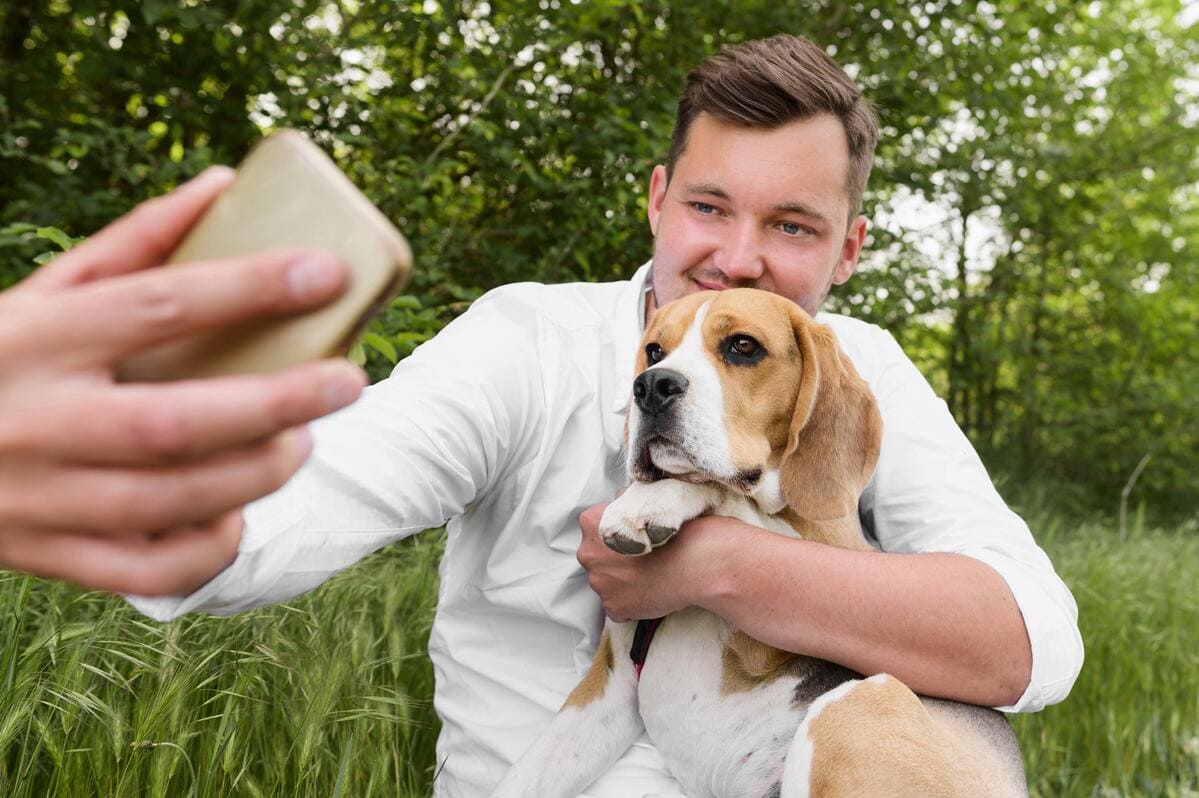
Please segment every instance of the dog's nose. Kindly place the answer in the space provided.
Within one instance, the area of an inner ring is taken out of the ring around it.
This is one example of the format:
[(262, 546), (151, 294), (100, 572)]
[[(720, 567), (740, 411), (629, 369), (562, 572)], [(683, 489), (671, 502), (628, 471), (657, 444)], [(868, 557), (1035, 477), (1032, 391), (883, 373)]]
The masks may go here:
[(675, 371), (663, 368), (657, 368), (642, 372), (634, 381), (633, 391), (636, 404), (640, 410), (649, 415), (655, 415), (665, 410), (677, 397), (685, 392), (689, 383), (686, 377)]

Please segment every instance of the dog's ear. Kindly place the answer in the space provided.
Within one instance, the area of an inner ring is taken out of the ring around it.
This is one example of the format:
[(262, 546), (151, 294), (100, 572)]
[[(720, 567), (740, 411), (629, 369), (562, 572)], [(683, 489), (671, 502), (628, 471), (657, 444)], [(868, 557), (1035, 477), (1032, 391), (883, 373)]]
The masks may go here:
[(802, 360), (802, 377), (786, 448), (780, 462), (780, 487), (787, 504), (802, 517), (814, 520), (836, 520), (856, 511), (859, 496), (874, 471), (880, 449), (882, 422), (872, 392), (841, 351), (831, 330), (815, 322), (797, 307), (792, 313), (793, 330)]

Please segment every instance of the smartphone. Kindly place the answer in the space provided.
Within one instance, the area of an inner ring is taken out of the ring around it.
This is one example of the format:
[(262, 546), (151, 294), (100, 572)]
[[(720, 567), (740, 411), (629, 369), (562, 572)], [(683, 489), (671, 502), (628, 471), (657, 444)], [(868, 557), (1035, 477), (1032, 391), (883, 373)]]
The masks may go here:
[(310, 246), (328, 250), (342, 259), (351, 274), (346, 291), (329, 305), (295, 315), (253, 319), (161, 344), (134, 355), (117, 366), (117, 378), (122, 381), (151, 382), (273, 371), (316, 359), (345, 354), (376, 313), (405, 285), (411, 271), (412, 255), (406, 239), (317, 146), (296, 130), (281, 130), (260, 141), (240, 165), (233, 183), (217, 198), (168, 259), (167, 264), (212, 260), (286, 246)]

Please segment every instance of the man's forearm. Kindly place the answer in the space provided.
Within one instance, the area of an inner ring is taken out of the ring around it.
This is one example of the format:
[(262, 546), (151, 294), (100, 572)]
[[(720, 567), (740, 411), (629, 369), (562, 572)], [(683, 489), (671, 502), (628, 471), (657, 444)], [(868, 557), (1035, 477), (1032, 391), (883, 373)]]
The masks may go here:
[(787, 538), (725, 518), (709, 518), (699, 522), (722, 526), (711, 537), (720, 551), (709, 560), (710, 578), (701, 581), (695, 603), (721, 616), (756, 639), (782, 649), (834, 661), (865, 674), (888, 672), (919, 693), (988, 706), (1013, 705), (1026, 690), (1031, 675), (1031, 651), (1022, 615), (1005, 581), (988, 565), (963, 555), (933, 553), (912, 555), (853, 551)]

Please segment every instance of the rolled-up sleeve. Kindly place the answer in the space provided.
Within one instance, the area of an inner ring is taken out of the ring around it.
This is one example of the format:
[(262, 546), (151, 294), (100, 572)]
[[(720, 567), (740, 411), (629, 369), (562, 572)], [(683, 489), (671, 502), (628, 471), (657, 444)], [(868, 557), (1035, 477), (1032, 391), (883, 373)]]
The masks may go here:
[(463, 512), (531, 442), (545, 403), (536, 368), (538, 340), (537, 315), (502, 288), (478, 300), (469, 310), (399, 364), (390, 377), (368, 388), (356, 403), (311, 425), (315, 445), (309, 460), (284, 487), (244, 508), (245, 527), (235, 562), (188, 597), (126, 597), (139, 611), (160, 621), (197, 610), (225, 616), (257, 606), (283, 601), (308, 590), (390, 542), (441, 524)]
[(1084, 654), (1074, 599), (1024, 521), (1008, 508), (996, 490), (974, 448), (953, 419), (947, 407), (889, 334), (872, 327), (868, 334), (851, 335), (847, 351), (876, 394), (883, 419), (884, 432), (879, 462), (872, 482), (863, 495), (860, 510), (882, 549), (895, 552), (950, 552), (970, 556), (990, 566), (1005, 580), (1023, 617), (1032, 653), (1031, 679), (1017, 703), (997, 708), (1006, 712), (1035, 711), (1065, 699), (1080, 672)]

